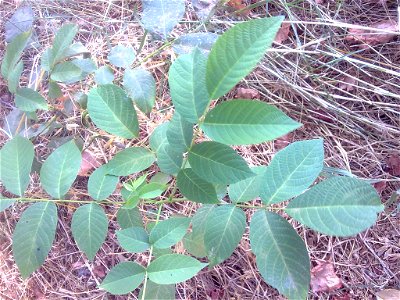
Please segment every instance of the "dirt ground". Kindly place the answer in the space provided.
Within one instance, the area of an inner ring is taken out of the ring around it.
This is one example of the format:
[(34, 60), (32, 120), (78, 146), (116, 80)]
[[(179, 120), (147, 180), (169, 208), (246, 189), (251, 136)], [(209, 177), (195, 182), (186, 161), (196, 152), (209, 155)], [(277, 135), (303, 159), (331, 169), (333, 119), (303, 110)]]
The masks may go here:
[[(287, 25), (261, 64), (227, 96), (254, 97), (275, 105), (305, 125), (301, 129), (274, 142), (236, 148), (250, 164), (257, 165), (268, 163), (274, 153), (293, 141), (319, 137), (324, 138), (326, 166), (346, 170), (361, 178), (371, 179), (385, 204), (396, 190), (400, 190), (400, 35), (371, 30), (367, 38), (364, 34), (369, 27), (378, 27), (384, 30), (387, 23), (399, 22), (398, 2), (393, 0), (359, 0), (353, 1), (317, 0), (303, 1), (275, 0), (268, 3), (268, 14), (286, 16)], [(96, 287), (111, 267), (120, 261), (131, 259), (141, 262), (146, 255), (125, 253), (116, 242), (115, 231), (118, 227), (115, 220), (116, 208), (106, 207), (110, 222), (108, 238), (92, 263), (77, 248), (70, 234), (71, 217), (76, 205), (59, 205), (59, 220), (56, 240), (44, 265), (24, 282), (21, 278), (11, 254), (11, 238), (14, 227), (26, 205), (17, 205), (0, 214), (0, 299), (137, 299), (137, 290), (128, 296), (111, 296)], [(328, 237), (292, 222), (307, 245), (313, 267), (323, 264), (333, 268), (331, 280), (341, 280), (341, 286), (328, 291), (317, 292), (315, 286), (309, 295), (310, 299), (375, 299), (376, 292), (389, 288), (400, 289), (400, 206), (397, 198), (379, 217), (375, 226), (351, 238)], [(91, 1), (0, 1), (0, 58), (5, 53), (4, 23), (21, 3), (32, 5), (36, 18), (37, 47), (29, 49), (24, 57), (26, 70), (23, 74), (23, 84), (28, 83), (30, 71), (38, 66), (40, 56), (49, 44), (56, 30), (63, 22), (75, 22), (81, 27), (76, 39), (86, 45), (99, 65), (106, 63), (110, 45), (129, 43), (137, 49), (144, 33), (138, 21), (139, 1), (115, 1), (111, 0)], [(247, 230), (238, 248), (228, 260), (211, 270), (204, 270), (196, 277), (177, 286), (176, 299), (285, 299), (261, 279), (255, 265), (255, 257), (251, 254)], [(171, 105), (166, 78), (170, 61), (174, 58), (173, 51), (167, 48), (146, 61), (142, 66), (151, 71), (157, 82), (156, 109), (162, 112), (140, 117), (141, 131), (139, 140), (131, 141), (130, 145), (146, 142), (153, 129), (172, 115)], [(266, 6), (256, 6), (250, 12), (237, 15), (232, 7), (222, 9), (211, 19), (207, 29), (220, 33), (237, 21), (266, 16)], [(69, 117), (59, 117), (66, 130), (56, 130), (51, 137), (70, 135), (79, 136), (87, 144), (93, 131), (82, 129), (81, 112), (75, 107)], [(96, 140), (88, 149), (100, 160), (107, 161), (126, 141), (116, 140), (111, 143)], [(14, 106), (13, 100), (8, 93), (6, 83), (0, 80), (0, 123)], [(184, 21), (179, 24), (172, 34), (176, 37), (195, 28), (199, 23), (189, 4)], [(187, 203), (165, 205), (165, 214), (193, 214), (197, 206)], [(78, 199), (88, 197), (86, 189), (87, 177), (79, 177), (70, 193)], [(139, 55), (142, 59), (157, 50), (161, 42), (148, 39)], [(34, 174), (27, 195), (38, 197), (46, 195), (40, 188), (38, 176)], [(48, 154), (49, 135), (39, 139), (35, 150), (42, 158)], [(81, 85), (63, 86), (63, 93), (67, 99), (78, 89), (88, 90), (93, 81)], [(329, 276), (313, 269), (317, 280), (327, 280)], [(39, 116), (40, 121), (50, 120), (52, 114), (45, 112)], [(0, 145), (4, 144), (8, 137), (0, 132)], [(152, 207), (141, 207), (144, 218)], [(238, 1), (246, 6), (261, 1)], [(117, 192), (111, 197), (117, 201), (120, 197)]]

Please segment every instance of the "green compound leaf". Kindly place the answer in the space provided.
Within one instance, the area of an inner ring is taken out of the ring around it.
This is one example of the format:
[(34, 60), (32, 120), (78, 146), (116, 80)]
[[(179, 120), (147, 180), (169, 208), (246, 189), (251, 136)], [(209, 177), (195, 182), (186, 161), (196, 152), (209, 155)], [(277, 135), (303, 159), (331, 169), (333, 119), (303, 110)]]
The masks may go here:
[(28, 112), (32, 112), (38, 110), (36, 109), (46, 110), (49, 108), (48, 107), (45, 99), (36, 91), (32, 89), (28, 88), (18, 88), (16, 92), (15, 103), (18, 108), (23, 111)]
[(22, 53), (26, 46), (31, 35), (30, 31), (19, 34), (17, 37), (16, 37), (8, 44), (6, 48), (6, 52), (2, 61), (1, 68), (1, 75), (6, 79), (10, 78), (10, 75), (19, 61), (21, 57)]
[(1, 196), (0, 197), (0, 212), (1, 212), (7, 209), (15, 203), (16, 201), (12, 199), (8, 199), (4, 198)]
[(52, 53), (52, 59), (51, 66), (52, 66), (56, 63), (65, 58), (65, 54), (66, 50), (70, 47), (78, 31), (78, 26), (74, 24), (65, 24), (57, 32), (53, 42)]
[(143, 8), (142, 21), (144, 28), (157, 38), (163, 39), (167, 38), (169, 34), (182, 18), (184, 14), (185, 10), (185, 4), (184, 0), (143, 0), (142, 3)]
[(34, 157), (34, 145), (27, 139), (18, 135), (6, 143), (1, 150), (0, 171), (2, 182), (8, 191), (18, 196), (22, 196), (27, 188), (30, 180), (30, 173)]
[(112, 48), (108, 56), (108, 61), (109, 59), (110, 63), (117, 67), (121, 67), (126, 68), (130, 66), (134, 61), (136, 56), (135, 50), (130, 46), (117, 45)]
[(108, 219), (102, 208), (97, 203), (91, 203), (79, 207), (73, 215), (71, 227), (73, 237), (79, 248), (79, 249), (85, 253), (89, 260), (93, 260), (97, 252), (105, 240), (107, 235), (108, 227)]
[[(146, 286), (145, 297), (144, 299), (149, 300), (175, 300), (175, 285), (171, 284), (172, 285), (161, 285), (151, 282), (153, 281), (148, 281)], [(143, 292), (143, 288), (142, 288), (139, 294), (138, 299), (142, 299)]]
[(57, 148), (45, 161), (42, 166), (40, 172), (40, 178), (43, 188), (53, 197), (59, 199), (63, 197), (68, 191), (75, 179), (79, 171), (82, 159), (79, 149), (73, 140), (66, 143)]
[(70, 83), (74, 83), (83, 79), (82, 74), (82, 70), (77, 66), (68, 60), (67, 62), (63, 62), (56, 65), (53, 70), (50, 76), (51, 80), (58, 82)]
[(217, 206), (213, 205), (203, 205), (197, 210), (195, 214), (192, 218), (192, 232), (188, 233), (184, 238), (183, 241), (185, 249), (191, 254), (199, 258), (203, 258), (207, 256), (207, 252), (205, 247), (204, 238), (208, 216), (213, 210)]
[(216, 42), (212, 48), (207, 61), (206, 83), (211, 99), (216, 99), (228, 92), (233, 87), (244, 77), (249, 74), (252, 70), (262, 58), (266, 50), (270, 47), (281, 24), (284, 18), (282, 16), (251, 20), (236, 25), (224, 33)]
[(100, 201), (105, 199), (111, 195), (114, 191), (120, 179), (116, 176), (110, 175), (109, 176), (107, 167), (104, 165), (94, 171), (89, 178), (88, 183), (88, 191), (91, 197), (95, 200)]
[(256, 254), (256, 260), (257, 266), (262, 276), (266, 282), (275, 288), (281, 293), (290, 299), (306, 299), (310, 282), (310, 263), (306, 246), (292, 226), (282, 217), (274, 213), (266, 211), (258, 211), (253, 215), (250, 226), (250, 239), (252, 251)]
[(195, 259), (191, 257), (180, 254), (167, 254), (160, 257), (151, 262), (147, 270), (148, 275), (150, 280), (158, 284), (173, 284), (182, 282), (187, 280), (193, 277), (202, 269), (208, 264), (202, 263)]
[(117, 213), (117, 221), (119, 225), (122, 229), (124, 229), (132, 227), (143, 227), (143, 223), (141, 215), (139, 209), (137, 207), (130, 209), (120, 208)]
[(39, 202), (32, 205), (24, 211), (15, 228), (13, 235), (12, 251), (16, 263), (23, 278), (25, 279), (43, 264), (50, 250), (55, 237), (56, 228), (58, 219), (57, 214), (57, 209), (55, 204), (51, 202)]
[(88, 96), (88, 111), (93, 122), (101, 129), (118, 136), (125, 138), (133, 138), (138, 135), (139, 127), (136, 112), (131, 102), (124, 91), (119, 87), (112, 84), (99, 86), (91, 89)]
[(136, 263), (132, 262), (121, 262), (112, 268), (103, 281), (99, 287), (105, 290), (114, 295), (121, 295), (126, 294), (136, 289), (141, 283), (144, 280), (146, 269)]
[(118, 153), (105, 165), (107, 169), (107, 173), (112, 175), (119, 176), (125, 176), (142, 171), (150, 166), (156, 160), (152, 152), (144, 148), (138, 147), (131, 147), (123, 150)]
[(144, 114), (148, 115), (151, 111), (153, 107), (155, 102), (156, 92), (156, 86), (155, 81), (152, 75), (149, 71), (139, 68), (137, 69), (129, 69), (125, 70), (123, 81), (124, 88), (127, 92), (128, 96), (134, 101), (137, 106)]
[(94, 78), (96, 83), (100, 85), (111, 84), (113, 84), (112, 83), (114, 79), (114, 74), (112, 69), (108, 66), (102, 66), (95, 71), (95, 73)]
[(254, 167), (250, 169), (257, 175), (246, 179), (230, 185), (228, 188), (228, 193), (230, 200), (234, 203), (240, 203), (250, 201), (260, 196), (260, 187), (265, 183), (263, 180), (264, 174), (266, 170), (266, 166), (260, 166), (258, 167)]
[(325, 234), (336, 236), (351, 236), (361, 232), (373, 225), (376, 221), (377, 217), (377, 213), (382, 212), (384, 207), (381, 203), (379, 196), (374, 188), (366, 182), (359, 179), (347, 177), (333, 177), (318, 184), (303, 194), (291, 201), (285, 210), (289, 215), (301, 223), (315, 230)]
[(255, 175), (250, 169), (243, 158), (236, 153), (233, 149), (226, 145), (220, 143), (209, 141), (207, 141), (194, 145), (189, 152), (188, 159), (191, 167), (196, 174), (205, 180), (217, 184), (228, 184), (237, 182), (253, 176)]
[(177, 179), (177, 186), (184, 197), (185, 197), (189, 200), (199, 203), (211, 204), (219, 202), (215, 187), (210, 183), (204, 180), (195, 174), (191, 168), (181, 169), (178, 174)]
[(149, 239), (149, 235), (143, 227), (130, 227), (116, 232), (117, 237), (118, 241), (123, 249), (129, 252), (136, 253), (143, 252), (150, 248)]
[(206, 57), (196, 48), (192, 53), (179, 56), (172, 64), (169, 71), (169, 82), (171, 97), (173, 103), (176, 110), (183, 118), (192, 123), (197, 123), (199, 119), (205, 112), (208, 106), (210, 99), (205, 82), (206, 65), (207, 61)]
[(167, 139), (172, 148), (176, 149), (180, 152), (186, 152), (188, 148), (190, 148), (193, 136), (193, 124), (188, 122), (184, 119), (176, 112), (175, 112), (168, 126), (167, 133)]
[(263, 177), (263, 183), (261, 186), (261, 197), (264, 203), (269, 204), (281, 202), (296, 196), (305, 191), (316, 179), (322, 170), (324, 158), (323, 139), (316, 139), (314, 140), (300, 141), (291, 144), (276, 154), (269, 165)]
[(246, 216), (242, 210), (232, 205), (225, 205), (214, 207), (207, 217), (205, 228), (204, 240), (210, 264), (210, 268), (222, 262), (229, 257), (230, 257), (233, 252), (239, 243), (245, 230), (246, 224)]
[(155, 225), (155, 227), (151, 230), (149, 238), (150, 244), (152, 244), (155, 248), (162, 249), (168, 248), (180, 241), (185, 235), (190, 224), (191, 219), (184, 217), (172, 217), (168, 219), (160, 222)]
[(302, 125), (288, 117), (277, 108), (260, 101), (239, 99), (237, 100), (231, 100), (220, 104), (207, 113), (204, 122), (201, 127), (207, 136), (218, 142), (231, 145), (244, 145), (261, 143), (266, 141), (270, 141), (286, 134), (300, 127)]

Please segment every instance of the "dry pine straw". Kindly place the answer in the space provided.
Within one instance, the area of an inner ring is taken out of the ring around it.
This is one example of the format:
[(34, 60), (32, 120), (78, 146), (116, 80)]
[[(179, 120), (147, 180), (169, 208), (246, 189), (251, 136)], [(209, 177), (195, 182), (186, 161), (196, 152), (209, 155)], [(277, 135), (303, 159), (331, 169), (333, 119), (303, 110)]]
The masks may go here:
[[(385, 202), (392, 192), (400, 187), (396, 178), (387, 172), (387, 158), (400, 150), (400, 100), (399, 73), (400, 40), (398, 36), (389, 42), (360, 50), (359, 46), (344, 39), (347, 31), (355, 25), (366, 26), (388, 19), (397, 20), (397, 1), (387, 1), (385, 6), (379, 1), (317, 1), (282, 1), (272, 1), (268, 10), (272, 15), (285, 14), (292, 24), (288, 39), (280, 45), (275, 44), (262, 64), (239, 85), (243, 88), (256, 89), (262, 100), (276, 105), (292, 117), (302, 122), (304, 126), (293, 134), (272, 143), (236, 148), (249, 163), (256, 165), (268, 163), (274, 153), (292, 141), (320, 137), (325, 139), (326, 162), (328, 166), (346, 169), (361, 177), (378, 179), (388, 182), (381, 197)], [(114, 207), (106, 207), (110, 222), (110, 232), (106, 241), (92, 264), (80, 253), (71, 237), (70, 226), (71, 216), (76, 207), (72, 205), (59, 205), (59, 221), (56, 240), (50, 254), (42, 268), (25, 281), (21, 280), (11, 254), (11, 233), (25, 205), (18, 205), (0, 215), (0, 299), (128, 299), (128, 296), (114, 297), (96, 289), (96, 285), (111, 266), (123, 260), (132, 259), (140, 263), (146, 261), (146, 255), (125, 254), (115, 241), (116, 224)], [(387, 213), (383, 213), (374, 227), (352, 238), (335, 238), (322, 235), (292, 222), (308, 246), (313, 267), (319, 261), (331, 261), (343, 283), (343, 288), (329, 293), (310, 294), (311, 299), (370, 299), (375, 292), (382, 289), (400, 287), (399, 216), (392, 213), (395, 207), (390, 207)], [(100, 66), (107, 61), (108, 44), (129, 43), (138, 48), (143, 31), (132, 16), (137, 1), (63, 1), (32, 1), (37, 19), (35, 24), (41, 46), (47, 46), (57, 28), (64, 22), (71, 21), (80, 24), (79, 40), (88, 46)], [(230, 259), (210, 271), (206, 270), (187, 282), (178, 285), (177, 299), (281, 299), (277, 292), (263, 282), (255, 266), (255, 260), (249, 249), (248, 233)], [(75, 107), (72, 116), (58, 119), (66, 129), (56, 131), (53, 136), (73, 135), (82, 138), (90, 151), (101, 161), (105, 162), (123, 147), (147, 143), (148, 135), (154, 128), (172, 115), (167, 83), (168, 60), (173, 59), (172, 51), (166, 51), (146, 61), (143, 66), (152, 71), (158, 83), (157, 110), (163, 114), (154, 113), (148, 118), (140, 116), (141, 132), (140, 139), (127, 142), (119, 139), (96, 140), (89, 145), (89, 139), (98, 129), (82, 130), (79, 107)], [(222, 12), (211, 20), (210, 29), (223, 31), (239, 18), (226, 12)], [(176, 214), (192, 215), (197, 205), (188, 203), (164, 206), (165, 216)], [(4, 82), (0, 82), (1, 119), (9, 112), (13, 104)], [(21, 1), (2, 1), (0, 8), (0, 22), (9, 18)], [(87, 197), (86, 178), (80, 177), (71, 190), (72, 198), (83, 199)], [(38, 59), (44, 48), (29, 50), (24, 60), (28, 70), (38, 64)], [(28, 194), (37, 197), (46, 196), (40, 187), (37, 175), (33, 175)], [(49, 137), (41, 137), (35, 151), (41, 157), (47, 157)], [(139, 60), (152, 52), (161, 44), (154, 41), (145, 44)], [(79, 89), (88, 90), (91, 84), (79, 86), (64, 86), (63, 91), (67, 97)], [(174, 32), (175, 37), (191, 29), (197, 23), (184, 22)], [(141, 207), (145, 221), (152, 218), (151, 207)], [(262, 17), (266, 9), (258, 8), (250, 13), (250, 17)], [(190, 8), (185, 17), (186, 21), (196, 21)], [(48, 113), (42, 113), (39, 120), (46, 121), (52, 116)], [(0, 56), (4, 54), (4, 41), (0, 45)], [(28, 80), (28, 71), (23, 74), (24, 85)], [(7, 138), (0, 135), (0, 143), (4, 144)], [(238, 92), (235, 88), (229, 96), (235, 97)], [(120, 196), (116, 193), (111, 197), (117, 201)], [(337, 56), (353, 53), (344, 59)], [(183, 247), (178, 245), (176, 251), (183, 252)], [(356, 87), (348, 89), (348, 81)], [(129, 299), (136, 299), (136, 291)], [(252, 212), (247, 211), (248, 220)]]

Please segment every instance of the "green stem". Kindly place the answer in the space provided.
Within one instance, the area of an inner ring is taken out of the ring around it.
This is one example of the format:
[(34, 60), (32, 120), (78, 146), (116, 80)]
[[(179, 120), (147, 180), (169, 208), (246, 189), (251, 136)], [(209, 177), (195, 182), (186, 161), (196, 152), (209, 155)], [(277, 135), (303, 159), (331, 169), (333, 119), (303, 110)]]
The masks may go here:
[[(145, 300), (146, 289), (148, 278), (147, 270), (146, 269), (146, 273), (143, 286), (143, 291), (142, 295), (141, 300)], [(156, 225), (159, 221), (163, 205), (162, 202), (160, 206), (159, 206), (156, 218)], [(152, 257), (153, 250), (153, 246), (150, 247), (148, 262), (147, 263), (147, 267), (150, 265)]]

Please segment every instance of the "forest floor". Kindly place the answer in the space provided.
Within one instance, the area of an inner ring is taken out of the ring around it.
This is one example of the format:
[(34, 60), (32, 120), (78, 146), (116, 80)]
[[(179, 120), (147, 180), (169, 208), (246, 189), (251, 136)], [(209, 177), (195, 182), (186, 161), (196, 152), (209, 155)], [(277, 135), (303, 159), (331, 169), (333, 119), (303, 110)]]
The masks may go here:
[[(286, 19), (277, 39), (261, 64), (227, 96), (233, 97), (256, 98), (275, 105), (305, 126), (295, 132), (275, 141), (236, 149), (250, 164), (257, 165), (270, 161), (272, 155), (293, 141), (320, 137), (324, 138), (326, 166), (347, 171), (358, 177), (372, 180), (384, 203), (400, 188), (400, 46), (398, 1), (392, 0), (358, 0), (354, 1), (318, 0), (302, 1), (274, 0), (238, 14), (233, 6), (223, 6), (210, 20), (206, 30), (219, 33), (230, 27), (234, 22), (269, 15), (285, 15)], [(313, 284), (309, 295), (310, 299), (375, 299), (375, 293), (389, 288), (400, 289), (400, 205), (395, 200), (379, 217), (375, 226), (351, 238), (339, 238), (322, 235), (291, 221), (305, 242), (309, 251), (313, 270)], [(76, 206), (60, 205), (56, 240), (44, 265), (27, 280), (22, 280), (12, 257), (11, 248), (12, 231), (26, 205), (18, 205), (0, 214), (0, 299), (136, 299), (138, 293), (134, 292), (129, 296), (111, 296), (96, 287), (111, 266), (120, 261), (132, 258), (140, 262), (144, 256), (123, 253), (111, 233), (93, 262), (89, 262), (79, 251), (71, 237), (70, 226), (71, 216)], [(35, 27), (37, 46), (29, 50), (24, 59), (27, 72), (22, 73), (24, 82), (28, 84), (30, 71), (38, 67), (40, 56), (51, 41), (57, 28), (65, 22), (77, 23), (81, 29), (76, 39), (86, 45), (99, 66), (105, 64), (110, 47), (119, 43), (131, 45), (138, 49), (143, 36), (143, 30), (138, 20), (138, 1), (129, 0), (71, 1), (0, 1), (0, 58), (5, 53), (4, 23), (22, 3), (31, 5), (35, 13)], [(263, 281), (256, 268), (254, 256), (249, 252), (248, 231), (232, 257), (215, 267), (178, 286), (176, 297), (180, 299), (284, 299)], [(171, 117), (172, 113), (167, 81), (169, 62), (176, 57), (170, 47), (156, 54), (161, 42), (148, 38), (140, 54), (141, 58), (156, 53), (141, 66), (151, 71), (157, 82), (157, 94), (156, 107), (161, 113), (140, 116), (141, 140), (130, 141), (130, 146), (146, 141), (154, 128)], [(90, 137), (90, 131), (82, 129), (79, 108), (74, 106), (70, 116), (61, 120), (68, 130), (56, 130), (51, 137), (43, 137), (36, 150), (43, 158), (47, 155), (50, 138), (72, 135), (79, 136), (86, 144)], [(109, 141), (96, 140), (87, 150), (100, 161), (106, 161), (120, 149), (123, 140)], [(188, 5), (185, 19), (173, 31), (172, 36), (177, 37), (194, 29), (199, 23), (192, 8)], [(5, 83), (0, 80), (0, 123), (15, 106)], [(191, 203), (165, 205), (167, 213), (192, 214), (195, 208)], [(87, 177), (83, 176), (74, 184), (72, 192), (81, 197), (87, 197), (86, 187)], [(93, 79), (79, 86), (63, 86), (64, 100), (72, 96), (78, 88), (88, 91)], [(38, 176), (34, 175), (27, 195), (45, 196), (39, 185)], [(110, 233), (117, 227), (114, 208), (107, 211), (110, 221)], [(51, 114), (45, 112), (39, 116), (41, 122), (51, 118)], [(235, 1), (245, 6), (263, 1)], [(0, 132), (0, 145), (4, 144), (8, 137)], [(337, 282), (330, 289), (322, 287), (330, 281)], [(112, 198), (121, 199), (116, 191)], [(148, 207), (141, 207), (144, 216)]]

